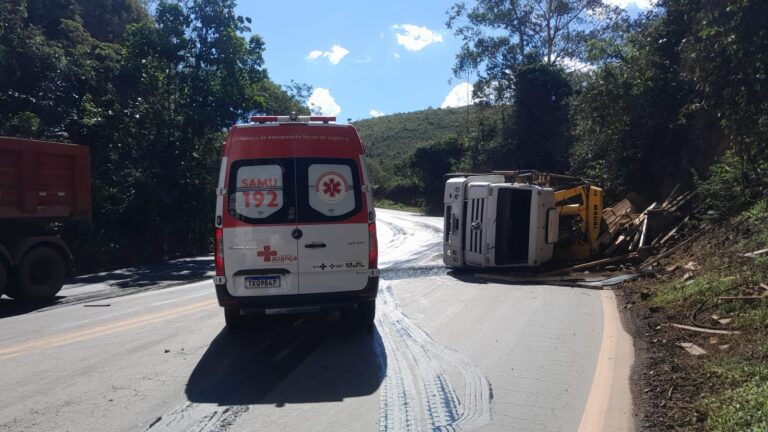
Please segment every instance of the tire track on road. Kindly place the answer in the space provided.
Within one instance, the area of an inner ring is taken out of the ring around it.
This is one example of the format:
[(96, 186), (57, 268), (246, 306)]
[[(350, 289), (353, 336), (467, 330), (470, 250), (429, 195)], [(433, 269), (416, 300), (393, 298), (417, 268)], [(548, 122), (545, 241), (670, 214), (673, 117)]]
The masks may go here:
[[(475, 428), (490, 422), (491, 418), (490, 410), (491, 392), (490, 384), (481, 371), (462, 355), (439, 344), (403, 314), (399, 302), (390, 283), (385, 283), (380, 292), (379, 303), (380, 316), (378, 321), (380, 332), (387, 336), (382, 338), (389, 358), (398, 357), (397, 367), (389, 368), (389, 362), (381, 392), (382, 417), (380, 419), (380, 430), (401, 430), (398, 426), (390, 423), (390, 418), (400, 416), (412, 416), (413, 403), (391, 406), (398, 396), (390, 393), (390, 389), (397, 388), (398, 381), (403, 380), (402, 373), (411, 374), (411, 378), (419, 392), (417, 401), (421, 407), (423, 425), (418, 425), (416, 429), (442, 430), (465, 429)], [(458, 397), (445, 371), (440, 365), (440, 360), (448, 363), (458, 370), (463, 377), (464, 387), (463, 397)], [(402, 367), (403, 359), (407, 360), (411, 367)], [(389, 412), (396, 408), (403, 411), (394, 415)]]

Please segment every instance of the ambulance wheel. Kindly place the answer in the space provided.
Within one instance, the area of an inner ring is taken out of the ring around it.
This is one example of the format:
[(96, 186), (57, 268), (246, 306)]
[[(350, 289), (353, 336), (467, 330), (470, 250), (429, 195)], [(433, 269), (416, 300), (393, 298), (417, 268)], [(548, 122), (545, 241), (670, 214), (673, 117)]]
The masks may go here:
[(8, 274), (7, 269), (5, 264), (1, 259), (0, 262), (0, 296), (2, 296), (5, 292), (8, 279)]
[(247, 318), (241, 314), (239, 308), (225, 308), (224, 313), (225, 321), (227, 330), (233, 333), (239, 333), (243, 332), (247, 324)]
[(356, 323), (359, 328), (368, 332), (372, 332), (375, 327), (375, 320), (376, 304), (375, 299), (374, 301), (370, 301), (359, 303), (356, 311)]
[(16, 285), (9, 290), (9, 294), (17, 300), (34, 301), (48, 301), (53, 299), (63, 286), (67, 271), (67, 264), (62, 254), (52, 248), (44, 246), (39, 246), (30, 250), (24, 255), (16, 272)]

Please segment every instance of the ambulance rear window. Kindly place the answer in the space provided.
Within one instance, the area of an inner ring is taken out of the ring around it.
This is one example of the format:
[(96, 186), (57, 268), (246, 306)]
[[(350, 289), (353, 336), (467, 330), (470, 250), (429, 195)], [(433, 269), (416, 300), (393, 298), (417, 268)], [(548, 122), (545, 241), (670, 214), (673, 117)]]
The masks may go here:
[(249, 223), (281, 223), (295, 221), (294, 188), (294, 163), (292, 159), (260, 159), (258, 160), (244, 160), (233, 162), (230, 175), (229, 200), (229, 212), (232, 216)]
[(322, 222), (339, 221), (358, 214), (361, 209), (361, 193), (359, 179), (359, 173), (356, 161), (352, 159), (334, 158), (305, 158), (299, 160), (297, 168), (300, 177), (299, 184), (306, 184), (298, 192), (300, 207), (299, 216), (300, 222)]
[(338, 158), (272, 158), (264, 159), (237, 160), (230, 166), (228, 210), (229, 215), (247, 223), (256, 224), (316, 223), (342, 221), (358, 214), (362, 208), (362, 199), (358, 165), (354, 159)]

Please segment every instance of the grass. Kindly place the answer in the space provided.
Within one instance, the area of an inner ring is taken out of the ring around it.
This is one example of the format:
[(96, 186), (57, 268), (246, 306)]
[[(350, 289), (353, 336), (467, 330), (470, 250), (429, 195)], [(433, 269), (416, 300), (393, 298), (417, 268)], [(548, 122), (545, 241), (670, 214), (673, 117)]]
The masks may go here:
[(729, 358), (724, 360), (717, 361), (710, 365), (711, 376), (717, 383), (728, 389), (703, 398), (695, 404), (696, 409), (704, 415), (705, 420), (703, 425), (706, 430), (719, 432), (734, 431), (768, 431), (768, 367), (764, 364), (755, 364), (751, 361), (747, 360)]
[[(768, 247), (768, 202), (763, 201), (723, 226), (719, 236), (699, 240), (688, 255), (679, 257), (682, 262), (694, 261), (702, 265), (701, 269), (692, 271), (694, 277), (683, 282), (681, 275), (689, 270), (680, 270), (666, 281), (656, 286), (648, 300), (648, 306), (662, 309), (669, 320), (688, 321), (693, 312), (698, 312), (698, 321), (707, 325), (717, 325), (709, 316), (713, 314), (734, 317), (726, 328), (738, 330), (742, 333), (730, 336), (728, 348), (723, 350), (709, 349), (708, 355), (694, 359), (686, 357), (685, 362), (694, 365), (686, 373), (691, 381), (702, 382), (698, 400), (691, 400), (695, 414), (683, 430), (730, 431), (768, 431), (768, 300), (719, 300), (718, 296), (759, 295), (764, 292), (757, 284), (768, 283), (768, 255), (757, 258), (745, 258), (743, 254)], [(669, 359), (678, 365), (681, 359)], [(688, 355), (681, 351), (680, 356)]]
[(650, 301), (650, 305), (654, 307), (681, 308), (686, 308), (720, 295), (723, 295), (736, 284), (736, 279), (728, 277), (722, 277), (716, 274), (707, 274), (687, 281), (678, 280), (672, 281), (662, 285)]
[(376, 199), (374, 203), (376, 207), (394, 210), (406, 211), (416, 213), (423, 213), (423, 210), (421, 208), (409, 206), (389, 200), (385, 199)]

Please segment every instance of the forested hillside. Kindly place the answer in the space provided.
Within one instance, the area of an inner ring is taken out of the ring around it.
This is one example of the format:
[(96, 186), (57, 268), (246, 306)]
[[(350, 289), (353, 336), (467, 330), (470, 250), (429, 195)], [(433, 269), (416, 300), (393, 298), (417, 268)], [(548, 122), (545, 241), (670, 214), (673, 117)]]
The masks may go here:
[(93, 183), (93, 221), (56, 226), (71, 244), (81, 271), (135, 264), (170, 257), (209, 252), (210, 247), (213, 194), (221, 143), (227, 127), (255, 112), (276, 113), (307, 110), (300, 98), (305, 87), (298, 85), (285, 89), (270, 80), (262, 56), (265, 46), (259, 35), (246, 38), (250, 19), (235, 15), (233, 0), (156, 1), (151, 12), (139, 0), (10, 0), (0, 3), (0, 135), (42, 138), (73, 142), (91, 147)]
[[(365, 144), (372, 178), (375, 185), (377, 197), (391, 200), (409, 205), (421, 206), (424, 202), (423, 192), (420, 188), (417, 176), (412, 169), (414, 152), (418, 149), (446, 139), (456, 139), (460, 138), (464, 141), (479, 128), (483, 121), (500, 111), (496, 107), (467, 106), (458, 108), (436, 109), (431, 108), (415, 112), (394, 114), (358, 121), (353, 123)], [(465, 164), (460, 154), (458, 160), (446, 160), (448, 169), (454, 166), (458, 168)], [(441, 180), (443, 174), (438, 174)]]
[[(664, 197), (677, 183), (687, 188), (703, 184), (708, 206), (721, 217), (732, 216), (756, 203), (767, 190), (768, 140), (768, 4), (760, 1), (662, 0), (647, 13), (631, 19), (622, 10), (599, 2), (569, 1), (547, 14), (535, 12), (536, 0), (516, 1), (504, 6), (484, 0), (471, 7), (459, 2), (450, 10), (447, 25), (464, 43), (453, 70), (458, 77), (475, 74), (475, 105), (472, 109), (430, 110), (382, 117), (356, 123), (368, 145), (380, 196), (413, 205), (418, 204), (433, 212), (439, 211), (441, 193), (432, 182), (450, 170), (481, 171), (496, 169), (528, 168), (571, 173), (597, 180), (605, 187), (610, 201), (634, 191), (650, 201)], [(555, 29), (551, 34), (538, 31), (550, 25)], [(516, 15), (515, 6), (526, 13)]]

